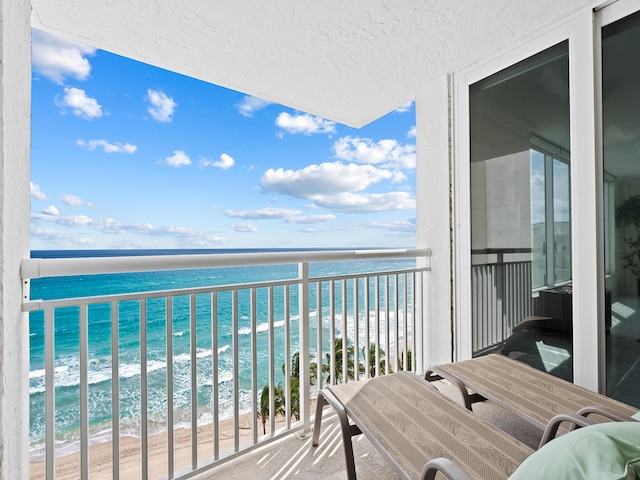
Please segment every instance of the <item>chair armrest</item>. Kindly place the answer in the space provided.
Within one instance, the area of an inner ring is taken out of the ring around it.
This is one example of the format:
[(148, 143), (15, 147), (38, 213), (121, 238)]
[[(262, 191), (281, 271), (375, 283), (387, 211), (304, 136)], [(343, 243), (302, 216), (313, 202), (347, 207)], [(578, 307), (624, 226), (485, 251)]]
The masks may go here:
[(559, 414), (552, 418), (547, 425), (543, 434), (538, 449), (555, 438), (557, 432), (560, 426), (564, 422), (568, 422), (577, 427), (583, 427), (595, 424), (596, 423), (583, 416), (576, 414)]
[(434, 480), (438, 471), (451, 480), (471, 480), (471, 478), (456, 464), (449, 459), (440, 457), (431, 460), (424, 465), (420, 479), (423, 480)]
[(609, 408), (602, 406), (595, 405), (591, 406), (585, 407), (579, 410), (577, 414), (587, 418), (591, 414), (597, 414), (614, 421), (632, 422), (637, 420), (629, 416), (624, 415), (617, 412)]

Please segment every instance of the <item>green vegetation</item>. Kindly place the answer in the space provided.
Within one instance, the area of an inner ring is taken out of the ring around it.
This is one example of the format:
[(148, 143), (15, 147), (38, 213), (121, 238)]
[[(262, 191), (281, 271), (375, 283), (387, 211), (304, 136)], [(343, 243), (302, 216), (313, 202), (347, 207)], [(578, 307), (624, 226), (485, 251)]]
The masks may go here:
[[(285, 390), (280, 382), (274, 387), (275, 403), (275, 412), (274, 417), (280, 415), (286, 415), (287, 405), (295, 420), (300, 420), (300, 352), (296, 351), (292, 356), (289, 374), (290, 396), (288, 406)], [(343, 338), (336, 338), (334, 345), (335, 355), (333, 372), (331, 372), (331, 353), (325, 353), (325, 360), (321, 367), (322, 384), (331, 384), (333, 378), (339, 383), (343, 377)], [(374, 377), (376, 373), (376, 354), (377, 348), (375, 344), (371, 344), (369, 348), (369, 357), (368, 368), (364, 363), (366, 359), (364, 346), (362, 350), (361, 360), (358, 364), (358, 371), (361, 376), (368, 372), (368, 377)], [(269, 385), (262, 388), (260, 403), (260, 409), (257, 414), (263, 425), (263, 434), (266, 434), (266, 423), (270, 417)], [(347, 379), (355, 380), (355, 348), (349, 341), (346, 346), (347, 356)], [(315, 385), (318, 380), (318, 363), (310, 360), (310, 385)], [(380, 349), (378, 357), (378, 368), (381, 375), (386, 373), (386, 360), (384, 350)], [(403, 370), (404, 353), (398, 361), (398, 369)], [(407, 351), (408, 365), (411, 366), (411, 351)], [(286, 367), (283, 363), (282, 368), (283, 375), (286, 375)]]

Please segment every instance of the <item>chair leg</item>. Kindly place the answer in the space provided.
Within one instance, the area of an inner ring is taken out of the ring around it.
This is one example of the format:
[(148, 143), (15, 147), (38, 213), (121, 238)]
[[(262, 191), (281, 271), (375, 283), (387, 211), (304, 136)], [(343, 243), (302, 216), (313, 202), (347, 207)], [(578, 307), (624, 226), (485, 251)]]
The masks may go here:
[(323, 411), (323, 407), (328, 404), (325, 398), (323, 391), (319, 391), (317, 397), (316, 412), (315, 416), (312, 441), (312, 446), (317, 447), (319, 443), (320, 430)]
[(316, 416), (314, 424), (314, 429), (312, 445), (317, 446), (319, 442), (319, 434), (322, 410), (322, 407), (328, 403), (332, 406), (340, 421), (348, 480), (357, 480), (352, 442), (350, 438), (354, 435), (362, 433), (358, 427), (354, 425), (350, 425), (348, 419), (345, 409), (338, 399), (328, 390), (321, 390), (318, 394), (316, 410)]

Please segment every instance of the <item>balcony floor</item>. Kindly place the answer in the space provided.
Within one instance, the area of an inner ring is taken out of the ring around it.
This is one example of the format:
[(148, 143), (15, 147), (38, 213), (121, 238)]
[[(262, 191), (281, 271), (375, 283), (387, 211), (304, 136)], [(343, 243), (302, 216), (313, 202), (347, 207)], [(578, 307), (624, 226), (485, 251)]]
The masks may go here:
[[(344, 455), (340, 431), (336, 416), (325, 414), (321, 434), (320, 445), (316, 448), (311, 447), (311, 435), (301, 439), (294, 434), (231, 461), (196, 477), (197, 480), (210, 480), (221, 478), (232, 480), (263, 479), (303, 479), (342, 480), (346, 477)], [(511, 414), (488, 402), (474, 404), (474, 411), (486, 420), (521, 440), (533, 448), (537, 448), (541, 434), (537, 429)], [(399, 478), (366, 438), (362, 435), (354, 439), (354, 452), (358, 476), (360, 480), (387, 479), (393, 480)], [(447, 381), (434, 382), (438, 389), (460, 403), (460, 395)]]

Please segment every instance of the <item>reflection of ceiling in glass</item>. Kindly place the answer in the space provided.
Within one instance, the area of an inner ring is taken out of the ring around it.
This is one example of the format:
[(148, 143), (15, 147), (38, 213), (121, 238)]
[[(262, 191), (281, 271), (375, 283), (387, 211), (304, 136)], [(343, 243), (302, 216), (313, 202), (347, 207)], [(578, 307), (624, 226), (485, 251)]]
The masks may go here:
[(470, 89), (470, 108), (471, 114), (470, 125), (472, 150), (471, 155), (472, 161), (479, 161), (528, 150), (531, 144), (531, 135), (538, 137), (569, 151), (569, 86), (568, 43), (563, 42), (472, 85)]
[(603, 28), (603, 35), (603, 130), (605, 170), (612, 175), (628, 177), (640, 176), (640, 62), (638, 61), (640, 53), (640, 13)]

